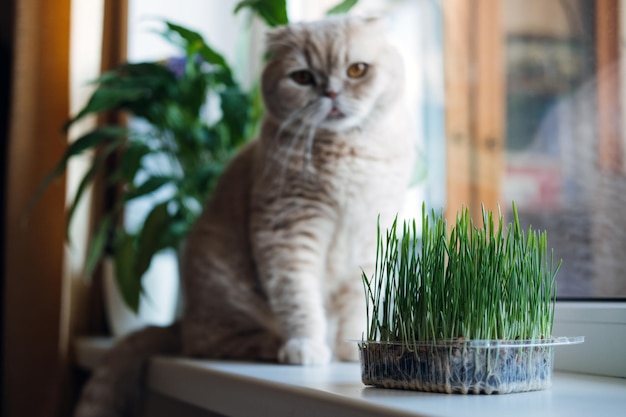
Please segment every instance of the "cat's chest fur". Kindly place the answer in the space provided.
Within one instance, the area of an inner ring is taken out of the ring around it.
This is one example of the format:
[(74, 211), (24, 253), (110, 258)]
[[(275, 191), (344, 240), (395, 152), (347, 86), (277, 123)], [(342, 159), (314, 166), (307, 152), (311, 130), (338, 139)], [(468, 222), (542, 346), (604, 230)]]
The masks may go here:
[[(340, 134), (319, 134), (308, 151), (304, 142), (292, 144), (287, 141), (277, 147), (267, 146), (268, 152), (275, 152), (284, 157), (270, 175), (279, 176), (268, 182), (275, 184), (262, 192), (264, 197), (272, 196), (288, 207), (307, 209), (311, 207), (331, 220), (326, 233), (328, 242), (323, 275), (324, 287), (330, 293), (346, 279), (355, 279), (355, 270), (374, 261), (375, 253), (376, 224), (379, 216), (383, 225), (396, 215), (403, 199), (412, 159), (412, 149), (406, 124), (390, 118), (365, 131), (361, 130)], [(266, 155), (265, 163), (271, 164), (275, 156)]]
[[(381, 225), (386, 225), (397, 212), (404, 197), (412, 152), (408, 145), (386, 148), (380, 143), (371, 144), (355, 143), (347, 146), (348, 150), (342, 157), (327, 162), (334, 174), (331, 180), (335, 182), (335, 197), (338, 203), (338, 221), (328, 253), (327, 265), (329, 278), (338, 282), (329, 282), (330, 288), (346, 279), (354, 279), (354, 270), (373, 263), (375, 256), (375, 242), (377, 222), (380, 217)], [(372, 138), (360, 138), (365, 141)]]
[[(195, 346), (189, 353), (213, 355), (219, 344), (227, 342), (229, 347), (218, 347), (229, 356), (276, 357), (280, 362), (306, 364), (328, 363), (333, 353), (340, 360), (356, 360), (357, 348), (344, 342), (362, 333), (364, 304), (361, 270), (369, 271), (375, 260), (377, 218), (383, 230), (401, 207), (411, 167), (412, 146), (408, 118), (403, 103), (403, 67), (400, 55), (385, 39), (383, 28), (376, 19), (338, 18), (311, 24), (298, 24), (269, 33), (270, 58), (262, 74), (261, 87), (266, 112), (257, 140), (245, 147), (226, 170), (207, 209), (188, 244), (198, 252), (189, 256), (186, 269), (192, 301), (188, 303), (185, 333)], [(209, 336), (205, 330), (208, 326), (213, 330)]]

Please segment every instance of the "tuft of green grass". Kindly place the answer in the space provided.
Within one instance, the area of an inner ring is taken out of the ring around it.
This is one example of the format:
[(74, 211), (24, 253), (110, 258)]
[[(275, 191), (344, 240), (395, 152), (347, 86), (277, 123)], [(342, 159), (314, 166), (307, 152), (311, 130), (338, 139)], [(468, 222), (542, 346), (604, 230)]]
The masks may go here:
[(530, 228), (525, 232), (520, 226), (517, 208), (513, 202), (513, 222), (505, 226), (501, 212), (496, 216), (482, 208), (482, 226), (475, 225), (467, 209), (463, 209), (449, 232), (443, 215), (422, 208), (422, 232), (419, 238), (415, 219), (399, 225), (397, 217), (383, 235), (379, 224), (375, 271), (372, 277), (362, 274), (367, 306), (367, 332), (365, 336), (368, 341), (401, 342), (456, 340), (522, 340), (551, 338), (556, 288), (556, 275), (562, 261), (555, 263), (552, 250), (548, 250), (546, 231), (539, 232)]

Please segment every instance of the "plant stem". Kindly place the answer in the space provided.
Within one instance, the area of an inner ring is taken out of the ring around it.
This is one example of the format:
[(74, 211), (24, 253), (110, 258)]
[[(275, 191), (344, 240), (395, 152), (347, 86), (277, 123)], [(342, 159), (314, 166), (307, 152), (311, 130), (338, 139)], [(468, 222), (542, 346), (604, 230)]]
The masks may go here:
[(481, 227), (475, 225), (467, 208), (461, 212), (449, 233), (443, 216), (432, 211), (429, 215), (422, 206), (422, 238), (418, 238), (416, 220), (402, 222), (402, 234), (398, 234), (399, 223), (397, 217), (384, 235), (379, 224), (375, 272), (372, 277), (363, 276), (367, 307), (367, 336), (369, 341), (406, 342), (457, 339), (537, 339), (551, 337), (556, 289), (556, 275), (561, 263), (554, 264), (553, 252), (548, 253), (546, 232), (539, 233), (530, 227), (526, 233), (520, 228), (517, 207), (513, 204), (514, 222), (505, 227), (501, 212), (495, 220), (494, 214), (483, 209)]

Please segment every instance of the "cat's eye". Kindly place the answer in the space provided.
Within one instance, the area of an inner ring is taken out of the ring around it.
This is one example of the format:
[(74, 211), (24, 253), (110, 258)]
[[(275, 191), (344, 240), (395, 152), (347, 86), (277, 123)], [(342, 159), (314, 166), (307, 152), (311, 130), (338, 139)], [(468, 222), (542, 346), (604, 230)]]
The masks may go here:
[(315, 80), (313, 75), (310, 71), (304, 70), (300, 70), (291, 73), (290, 78), (300, 85), (313, 85), (315, 84)]
[(368, 64), (362, 62), (358, 62), (353, 64), (348, 67), (347, 74), (350, 78), (360, 78), (364, 76), (366, 74), (369, 67)]

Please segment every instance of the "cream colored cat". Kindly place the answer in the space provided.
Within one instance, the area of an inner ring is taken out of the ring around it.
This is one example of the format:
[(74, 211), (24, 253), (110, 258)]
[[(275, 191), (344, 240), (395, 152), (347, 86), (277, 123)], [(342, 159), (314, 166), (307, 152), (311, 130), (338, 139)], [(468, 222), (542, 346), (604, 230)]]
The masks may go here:
[[(383, 25), (377, 18), (337, 17), (315, 22), (294, 24), (271, 31), (268, 37), (270, 59), (263, 72), (262, 89), (266, 111), (259, 138), (243, 148), (224, 173), (211, 201), (189, 236), (181, 265), (186, 295), (185, 311), (181, 323), (166, 329), (151, 328), (127, 338), (113, 352), (86, 387), (77, 416), (121, 415), (130, 400), (115, 389), (131, 379), (135, 385), (143, 362), (150, 354), (179, 352), (194, 357), (257, 359), (307, 365), (324, 364), (332, 360), (358, 360), (356, 346), (345, 339), (359, 339), (365, 328), (365, 307), (360, 268), (369, 271), (374, 261), (377, 216), (385, 226), (400, 209), (412, 166), (413, 144), (403, 100), (403, 64), (397, 51), (386, 41)], [(116, 411), (106, 415), (107, 407)]]

